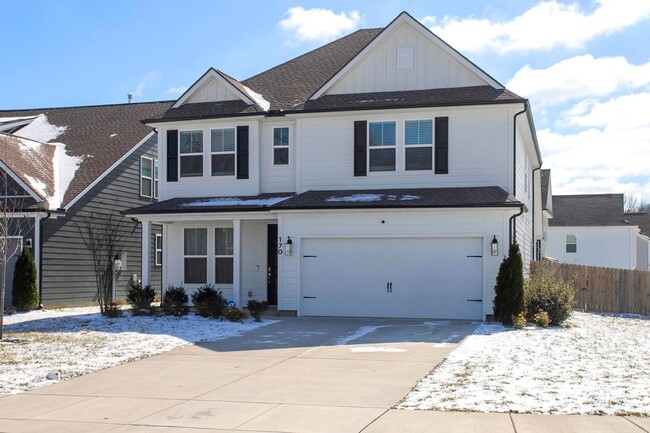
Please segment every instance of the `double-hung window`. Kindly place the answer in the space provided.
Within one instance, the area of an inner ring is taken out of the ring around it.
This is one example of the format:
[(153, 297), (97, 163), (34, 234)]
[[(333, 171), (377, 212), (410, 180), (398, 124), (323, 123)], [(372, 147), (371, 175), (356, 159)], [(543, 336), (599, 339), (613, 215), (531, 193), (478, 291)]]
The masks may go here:
[(153, 160), (150, 158), (142, 156), (140, 160), (140, 195), (144, 197), (152, 197), (153, 179)]
[(577, 253), (577, 236), (575, 235), (566, 235), (566, 253)]
[(162, 241), (162, 234), (155, 234), (155, 258), (154, 262), (155, 266), (161, 266), (162, 264), (162, 250), (163, 246)]
[(432, 170), (433, 148), (433, 120), (411, 120), (405, 122), (405, 171), (428, 170)]
[(157, 199), (158, 197), (159, 178), (158, 169), (158, 161), (156, 158), (154, 161), (154, 177), (153, 194), (153, 198)]
[(199, 130), (194, 131), (180, 131), (180, 177), (198, 177), (203, 176), (203, 131)]
[(278, 127), (273, 129), (273, 165), (289, 165), (289, 127)]
[(215, 228), (215, 284), (233, 284), (233, 228)]
[(396, 167), (396, 122), (392, 121), (386, 122), (369, 122), (369, 172), (395, 171)]
[(231, 176), (235, 175), (235, 128), (228, 128), (226, 129), (215, 129), (211, 130), (211, 172), (212, 176)]
[(207, 284), (207, 228), (184, 228), (184, 284)]

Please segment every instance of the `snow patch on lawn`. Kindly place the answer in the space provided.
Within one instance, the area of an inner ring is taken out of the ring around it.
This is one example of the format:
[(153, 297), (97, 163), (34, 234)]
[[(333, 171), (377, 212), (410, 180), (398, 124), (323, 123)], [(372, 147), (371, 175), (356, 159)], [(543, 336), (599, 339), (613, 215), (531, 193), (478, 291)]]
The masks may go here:
[(650, 336), (650, 317), (604, 315), (575, 312), (564, 328), (559, 327), (541, 328), (530, 326), (520, 331), (494, 324), (482, 324), (441, 364), (409, 393), (399, 405), (399, 409), (442, 410), (465, 410), (485, 412), (503, 412), (569, 414), (610, 414), (633, 413), (650, 414)]
[(109, 319), (101, 316), (97, 307), (36, 311), (5, 316), (5, 334), (8, 339), (25, 339), (19, 343), (0, 342), (0, 394), (12, 394), (43, 386), (53, 382), (45, 378), (49, 373), (59, 372), (62, 380), (127, 362), (131, 360), (147, 357), (201, 341), (222, 339), (242, 334), (257, 327), (277, 323), (267, 320), (259, 324), (249, 319), (242, 324), (203, 318), (192, 314), (181, 318), (165, 317), (133, 317), (127, 310), (123, 318)]

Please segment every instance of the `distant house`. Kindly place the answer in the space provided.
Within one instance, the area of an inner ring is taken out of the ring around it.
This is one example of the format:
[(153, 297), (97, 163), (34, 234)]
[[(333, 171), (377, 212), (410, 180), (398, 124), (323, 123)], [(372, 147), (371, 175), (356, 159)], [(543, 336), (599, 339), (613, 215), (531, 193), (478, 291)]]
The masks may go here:
[(547, 255), (561, 262), (595, 266), (628, 269), (648, 269), (648, 251), (647, 236), (641, 232), (640, 227), (642, 216), (624, 213), (624, 194), (589, 194), (587, 195), (556, 195), (552, 197), (553, 217), (549, 222), (548, 232)]
[(539, 178), (534, 179), (539, 181), (539, 186), (537, 189), (541, 192), (536, 197), (535, 209), (542, 209), (538, 213), (542, 216), (535, 218), (535, 225), (534, 229), (535, 237), (535, 260), (539, 261), (546, 257), (547, 253), (549, 220), (553, 217), (553, 200), (551, 182), (551, 169), (541, 169)]
[[(154, 131), (139, 120), (157, 115), (167, 110), (171, 103), (156, 102), (134, 104), (0, 111), (0, 168), (6, 170), (11, 198), (21, 197), (23, 212), (20, 216), (26, 219), (28, 229), (14, 234), (15, 246), (27, 245), (31, 247), (38, 269), (42, 304), (47, 307), (93, 304), (96, 300), (96, 283), (88, 253), (80, 237), (79, 225), (87, 216), (103, 222), (111, 213), (117, 216), (124, 209), (155, 202), (158, 194), (157, 163), (157, 138)], [(141, 277), (141, 225), (126, 217), (122, 222), (126, 241), (121, 259), (125, 263), (116, 280), (116, 299), (123, 299), (129, 279)], [(161, 234), (159, 226), (154, 226), (146, 242), (150, 242), (151, 259), (150, 282), (157, 287), (161, 285)], [(11, 294), (11, 278), (9, 274), (7, 294)], [(9, 263), (7, 270), (11, 275), (13, 263)], [(9, 295), (5, 307), (10, 305)]]
[(637, 236), (637, 264), (636, 269), (646, 271), (650, 271), (650, 214), (646, 213), (625, 213), (625, 219), (631, 223), (637, 225), (639, 228), (640, 232)]
[[(511, 241), (519, 241), (526, 268), (535, 255), (535, 240), (543, 237), (542, 229), (535, 233), (535, 221), (543, 216), (538, 201), (541, 158), (528, 100), (513, 93), (409, 15), (403, 12), (384, 28), (360, 30), (240, 82), (217, 69), (209, 69), (163, 115), (147, 117), (146, 124), (159, 130), (160, 202), (127, 211), (142, 222), (144, 231), (152, 224), (163, 224), (163, 285), (182, 285), (190, 292), (207, 283), (215, 285), (240, 306), (250, 299), (266, 300), (282, 311), (309, 316), (441, 317), (479, 320), (491, 314), (496, 274)], [(152, 256), (145, 250), (143, 263)]]

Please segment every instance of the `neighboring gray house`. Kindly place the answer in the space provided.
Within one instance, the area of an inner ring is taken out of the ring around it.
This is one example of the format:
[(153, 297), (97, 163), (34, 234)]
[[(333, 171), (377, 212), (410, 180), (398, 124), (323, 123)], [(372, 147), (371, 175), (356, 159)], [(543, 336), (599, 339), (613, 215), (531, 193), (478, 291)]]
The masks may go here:
[[(130, 280), (141, 276), (141, 224), (119, 214), (122, 210), (155, 202), (158, 194), (156, 134), (151, 128), (142, 124), (141, 119), (157, 115), (170, 108), (168, 102), (146, 103), (4, 111), (0, 111), (0, 169), (6, 169), (15, 192), (6, 195), (22, 196), (24, 210), (30, 211), (19, 216), (28, 217), (28, 230), (23, 229), (15, 238), (20, 247), (24, 242), (31, 246), (38, 268), (42, 304), (46, 307), (84, 305), (96, 303), (96, 285), (91, 260), (80, 236), (79, 225), (88, 215), (97, 220), (106, 220), (112, 212), (121, 222), (125, 237), (125, 248), (121, 259), (126, 262), (116, 281), (116, 299), (123, 299)], [(150, 284), (161, 287), (161, 228), (153, 225), (149, 239), (151, 255)], [(11, 294), (11, 278), (8, 278), (7, 295)], [(9, 263), (7, 271), (12, 272), (13, 263)]]

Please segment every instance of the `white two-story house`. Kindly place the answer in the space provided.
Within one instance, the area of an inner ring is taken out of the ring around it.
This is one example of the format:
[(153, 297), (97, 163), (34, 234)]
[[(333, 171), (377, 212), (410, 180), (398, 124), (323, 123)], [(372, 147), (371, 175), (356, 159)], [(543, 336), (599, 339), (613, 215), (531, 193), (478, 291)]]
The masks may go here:
[[(163, 225), (163, 286), (182, 285), (190, 292), (207, 283), (215, 285), (240, 306), (250, 299), (267, 300), (281, 311), (318, 316), (427, 317), (481, 319), (492, 313), (495, 279), (511, 239), (516, 235), (527, 265), (535, 254), (534, 219), (542, 216), (534, 207), (534, 177), (539, 175), (541, 159), (529, 105), (404, 12), (385, 28), (361, 30), (240, 82), (216, 69), (210, 69), (161, 116), (143, 120), (159, 132), (160, 202), (127, 212), (142, 222), (145, 236), (152, 223)], [(147, 280), (148, 245), (143, 245), (143, 280)]]

